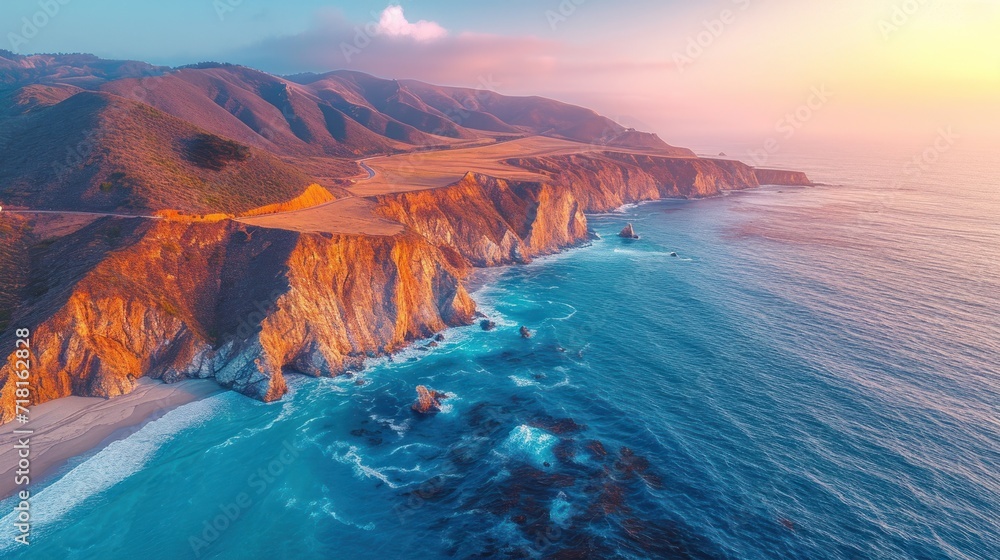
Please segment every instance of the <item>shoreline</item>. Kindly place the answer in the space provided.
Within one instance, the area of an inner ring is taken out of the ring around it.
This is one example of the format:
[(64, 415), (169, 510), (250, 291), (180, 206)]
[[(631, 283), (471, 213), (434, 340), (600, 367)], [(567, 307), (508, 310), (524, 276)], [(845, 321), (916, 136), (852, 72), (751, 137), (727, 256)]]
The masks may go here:
[[(70, 396), (56, 399), (31, 407), (31, 421), (26, 425), (9, 422), (0, 426), (0, 456), (5, 458), (0, 466), (0, 501), (8, 499), (24, 487), (15, 484), (16, 457), (13, 447), (17, 440), (13, 430), (25, 428), (35, 431), (31, 436), (31, 489), (47, 482), (72, 460), (98, 452), (113, 442), (126, 438), (146, 424), (183, 405), (228, 391), (211, 379), (186, 379), (169, 385), (159, 380), (141, 377), (132, 393), (112, 398)], [(466, 290), (473, 295), (497, 281), (506, 270), (520, 264), (512, 263), (499, 266), (476, 268), (465, 278)], [(691, 201), (700, 199), (662, 198), (627, 203), (608, 212), (587, 213), (588, 216), (624, 213), (626, 209), (664, 201)], [(586, 239), (553, 252), (535, 257), (532, 263), (559, 256), (590, 245), (593, 239)], [(760, 190), (764, 185), (734, 192)], [(707, 199), (727, 196), (721, 193)]]
[(147, 423), (180, 406), (226, 391), (212, 379), (185, 380), (172, 384), (166, 384), (159, 380), (140, 378), (133, 392), (110, 399), (73, 396), (55, 399), (30, 408), (31, 421), (23, 426), (13, 421), (0, 426), (0, 455), (4, 463), (0, 466), (0, 501), (7, 499), (25, 487), (15, 484), (16, 456), (13, 448), (18, 439), (13, 432), (16, 428), (34, 430), (30, 437), (31, 483), (27, 488), (32, 491), (75, 458), (96, 452), (113, 442), (125, 438)]

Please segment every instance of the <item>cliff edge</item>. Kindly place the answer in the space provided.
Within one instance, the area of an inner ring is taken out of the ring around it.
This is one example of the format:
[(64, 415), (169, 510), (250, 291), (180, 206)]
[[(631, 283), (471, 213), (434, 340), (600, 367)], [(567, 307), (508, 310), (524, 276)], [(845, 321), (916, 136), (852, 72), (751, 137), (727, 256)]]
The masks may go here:
[[(0, 347), (13, 348), (14, 325), (32, 327), (33, 404), (69, 395), (112, 397), (130, 392), (141, 375), (171, 382), (186, 378), (213, 378), (222, 385), (259, 400), (278, 400), (286, 391), (286, 372), (328, 377), (360, 368), (366, 358), (382, 355), (448, 327), (472, 323), (476, 308), (462, 283), (470, 268), (524, 263), (589, 239), (586, 212), (606, 211), (628, 203), (671, 197), (700, 197), (767, 184), (810, 184), (803, 173), (755, 169), (740, 162), (603, 150), (506, 160), (507, 164), (533, 172), (539, 181), (511, 180), (470, 171), (448, 186), (362, 198), (372, 218), (401, 224), (401, 234), (377, 235), (295, 231), (232, 221), (160, 221), (103, 217), (59, 238), (39, 239), (22, 217), (2, 216), (0, 234), (12, 258), (5, 259), (3, 301), (18, 303), (1, 319)], [(14, 417), (16, 358), (12, 353), (0, 369), (0, 422)], [(297, 199), (265, 209), (271, 211), (327, 202), (334, 197), (316, 187)]]

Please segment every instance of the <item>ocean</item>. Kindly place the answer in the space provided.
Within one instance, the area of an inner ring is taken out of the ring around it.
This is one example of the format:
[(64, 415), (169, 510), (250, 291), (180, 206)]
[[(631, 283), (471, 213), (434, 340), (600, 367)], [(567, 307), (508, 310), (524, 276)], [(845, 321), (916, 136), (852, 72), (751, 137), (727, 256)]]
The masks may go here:
[[(588, 218), (598, 238), (578, 248), (522, 266), (487, 271), (475, 298), (498, 327), (489, 333), (476, 326), (451, 329), (434, 349), (423, 340), (397, 356), (372, 363), (357, 379), (291, 378), (291, 395), (270, 405), (227, 393), (177, 408), (95, 454), (83, 458), (35, 492), (33, 542), (28, 550), (3, 540), (3, 558), (71, 559), (466, 558), (1000, 559), (1000, 164), (995, 153), (958, 148), (932, 153), (920, 147), (891, 151), (819, 151), (782, 154), (781, 164), (808, 172), (818, 187), (768, 187), (712, 199), (658, 201)], [(419, 383), (451, 395), (438, 415), (418, 417), (410, 409)], [(641, 239), (626, 241), (615, 235), (629, 221)], [(535, 332), (529, 340), (518, 335), (521, 324)]]

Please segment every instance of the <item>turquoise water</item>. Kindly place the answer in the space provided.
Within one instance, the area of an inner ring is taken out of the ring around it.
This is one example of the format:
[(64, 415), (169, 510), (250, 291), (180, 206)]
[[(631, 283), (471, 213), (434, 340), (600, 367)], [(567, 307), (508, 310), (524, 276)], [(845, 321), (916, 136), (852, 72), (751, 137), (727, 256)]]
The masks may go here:
[[(89, 559), (260, 558), (924, 558), (991, 559), (1000, 557), (1000, 381), (996, 375), (1000, 346), (1000, 200), (997, 162), (974, 153), (950, 153), (917, 177), (902, 174), (907, 151), (888, 157), (829, 153), (786, 161), (828, 185), (811, 188), (767, 188), (711, 200), (654, 202), (589, 219), (599, 239), (584, 247), (525, 266), (495, 271), (476, 297), (499, 329), (453, 328), (437, 349), (411, 349), (364, 371), (363, 380), (294, 378), (285, 401), (264, 405), (229, 393), (176, 409), (78, 465), (37, 493), (33, 506), (36, 523), (31, 555), (5, 544), (4, 557)], [(441, 414), (419, 419), (409, 410), (417, 383), (452, 394)], [(628, 242), (613, 235), (632, 221), (642, 239)], [(536, 332), (528, 341), (516, 333), (522, 323)]]

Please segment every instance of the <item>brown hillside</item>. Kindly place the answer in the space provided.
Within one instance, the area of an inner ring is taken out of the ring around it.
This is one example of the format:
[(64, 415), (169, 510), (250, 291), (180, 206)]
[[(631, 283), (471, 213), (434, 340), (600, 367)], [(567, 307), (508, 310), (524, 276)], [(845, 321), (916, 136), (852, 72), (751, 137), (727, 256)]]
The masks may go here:
[(3, 140), (4, 163), (0, 168), (0, 197), (5, 203), (38, 209), (123, 210), (137, 213), (165, 209), (175, 209), (191, 213), (225, 212), (234, 213), (291, 199), (302, 193), (314, 180), (266, 152), (206, 133), (201, 129), (152, 108), (106, 93), (81, 92), (55, 105), (9, 121), (12, 133)]

